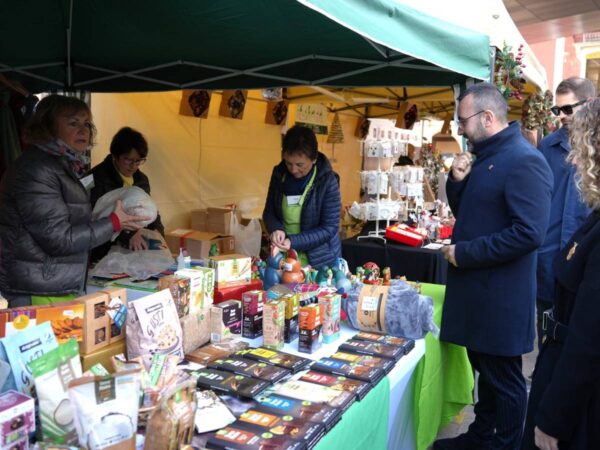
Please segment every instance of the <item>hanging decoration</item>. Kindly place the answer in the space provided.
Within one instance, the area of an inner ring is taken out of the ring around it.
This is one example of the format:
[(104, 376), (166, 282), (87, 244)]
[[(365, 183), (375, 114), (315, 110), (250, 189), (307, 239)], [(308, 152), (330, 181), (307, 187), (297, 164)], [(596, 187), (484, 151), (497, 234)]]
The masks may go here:
[(268, 102), (267, 107), (265, 119), (265, 123), (270, 124), (277, 125), (281, 125), (285, 120), (287, 116), (288, 110), (288, 101), (284, 100), (279, 100), (281, 101)]
[(223, 91), (219, 113), (222, 116), (241, 120), (243, 117), (244, 110), (247, 99), (247, 90), (235, 90), (233, 91)]
[(531, 130), (541, 129), (542, 133), (542, 136), (548, 135), (557, 129), (558, 125), (558, 119), (553, 116), (550, 110), (553, 104), (553, 94), (549, 89), (544, 93), (538, 93), (530, 95), (524, 103), (522, 109), (522, 122), (524, 129)]
[(513, 98), (517, 100), (523, 100), (523, 90), (526, 80), (524, 79), (523, 70), (526, 66), (523, 63), (524, 52), (523, 54), (523, 44), (519, 45), (516, 57), (512, 51), (512, 47), (504, 43), (503, 49), (496, 52), (496, 58), (495, 67), (496, 71), (495, 80), (495, 85), (506, 99)]
[(413, 104), (404, 115), (404, 129), (411, 130), (412, 130), (413, 127), (417, 119), (418, 115), (418, 111), (417, 106)]
[(362, 140), (362, 139), (366, 139), (369, 133), (370, 123), (370, 121), (365, 117), (362, 117), (358, 118), (356, 126), (354, 135), (358, 138)]
[[(420, 156), (420, 164), (424, 170), (424, 177), (426, 184), (430, 187), (432, 192), (430, 195), (426, 195), (426, 201), (434, 201), (438, 195), (438, 175), (443, 168), (443, 164), (439, 155), (434, 152), (433, 145), (429, 143), (422, 146)], [(433, 199), (427, 198), (433, 195)]]
[(211, 96), (210, 92), (206, 90), (183, 90), (181, 100), (179, 114), (201, 118), (207, 118), (210, 104)]
[(277, 102), (283, 99), (283, 88), (266, 88), (261, 90), (261, 94), (264, 100), (268, 101), (269, 102)]
[(338, 113), (336, 112), (333, 119), (329, 133), (327, 139), (327, 143), (335, 144), (344, 142), (344, 137), (343, 132)]

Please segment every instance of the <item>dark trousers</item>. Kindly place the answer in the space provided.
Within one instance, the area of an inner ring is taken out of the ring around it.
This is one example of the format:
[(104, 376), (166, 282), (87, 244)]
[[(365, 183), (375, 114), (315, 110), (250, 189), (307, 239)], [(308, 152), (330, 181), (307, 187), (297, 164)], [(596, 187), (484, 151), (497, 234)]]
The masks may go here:
[(554, 303), (539, 299), (536, 300), (536, 315), (537, 323), (536, 323), (538, 343), (538, 351), (541, 352), (542, 348), (544, 333), (542, 329), (543, 319), (543, 312), (549, 309), (552, 309)]
[(514, 450), (520, 447), (527, 402), (527, 394), (525, 381), (522, 372), (522, 356), (508, 357), (492, 355), (477, 352), (467, 349), (468, 356), (473, 368), (479, 372), (478, 391), (478, 401), (474, 407), (475, 419), (469, 428), (469, 434), (476, 442), (481, 444), (481, 449), (508, 450)]

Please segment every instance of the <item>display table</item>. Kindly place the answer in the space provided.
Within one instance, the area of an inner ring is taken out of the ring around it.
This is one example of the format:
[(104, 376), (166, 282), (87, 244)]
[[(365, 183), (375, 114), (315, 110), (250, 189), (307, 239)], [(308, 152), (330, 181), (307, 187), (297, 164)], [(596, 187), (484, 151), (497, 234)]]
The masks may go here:
[[(344, 414), (343, 418), (317, 445), (317, 450), (342, 449), (370, 449), (425, 450), (435, 439), (440, 428), (444, 427), (468, 404), (472, 404), (473, 374), (464, 348), (440, 341), (430, 333), (424, 339), (416, 340), (414, 349), (402, 358), (390, 373), (361, 401), (356, 403)], [(333, 354), (342, 342), (354, 335), (357, 331), (343, 324), (340, 339), (335, 343), (323, 345), (316, 353), (309, 355), (297, 351), (297, 341), (286, 345), (283, 351), (314, 359)], [(440, 326), (445, 286), (423, 283), (421, 287), (423, 294), (431, 297), (434, 302), (434, 321)], [(138, 299), (151, 293), (127, 288), (128, 299)], [(252, 346), (260, 346), (263, 339), (247, 340)], [(88, 286), (88, 292), (102, 290), (102, 287)]]
[[(430, 333), (425, 338), (425, 356), (419, 363), (415, 371), (414, 381), (416, 386), (413, 404), (413, 411), (415, 422), (415, 433), (417, 437), (416, 450), (426, 450), (435, 439), (440, 429), (447, 425), (465, 406), (473, 402), (472, 394), (474, 383), (473, 373), (464, 347), (440, 341)], [(445, 286), (429, 284), (422, 284), (421, 289), (423, 294), (431, 297), (434, 302), (434, 320), (440, 327), (445, 290)]]
[[(412, 391), (408, 392), (406, 388), (412, 385), (411, 381), (417, 365), (425, 353), (425, 339), (415, 340), (415, 346), (411, 352), (401, 358), (396, 365), (380, 383), (363, 399), (355, 404), (344, 414), (343, 418), (319, 443), (316, 448), (324, 450), (332, 448), (349, 449), (376, 448), (387, 449), (385, 448), (410, 449), (414, 448), (415, 438), (412, 423), (412, 416), (413, 398)], [(330, 355), (336, 352), (340, 344), (355, 335), (358, 331), (345, 324), (342, 324), (340, 339), (334, 343), (324, 344), (317, 352), (310, 354), (298, 352), (298, 341), (285, 345), (282, 351), (316, 360)], [(262, 346), (262, 337), (253, 340), (245, 339), (250, 346), (257, 347)], [(400, 446), (391, 447), (387, 442), (398, 441)], [(364, 426), (365, 417), (369, 417), (369, 427)], [(382, 390), (381, 385), (388, 387)], [(333, 439), (331, 435), (339, 437)], [(383, 409), (384, 404), (389, 406)], [(382, 445), (375, 446), (376, 442)], [(378, 421), (373, 420), (378, 416)], [(391, 403), (390, 399), (396, 400)]]
[(362, 239), (358, 241), (355, 237), (342, 241), (342, 256), (348, 263), (350, 271), (354, 272), (356, 267), (368, 261), (374, 261), (380, 268), (389, 267), (393, 276), (404, 276), (409, 280), (427, 283), (446, 284), (447, 263), (441, 251), (412, 247), (387, 239), (387, 244), (378, 239)]

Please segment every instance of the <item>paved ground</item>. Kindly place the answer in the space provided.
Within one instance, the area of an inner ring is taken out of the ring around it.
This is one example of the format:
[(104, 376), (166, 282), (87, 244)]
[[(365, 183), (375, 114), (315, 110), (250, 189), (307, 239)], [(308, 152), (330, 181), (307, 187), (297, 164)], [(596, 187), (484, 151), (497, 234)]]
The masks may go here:
[[(437, 438), (450, 438), (466, 432), (470, 424), (474, 419), (473, 406), (467, 406), (452, 422), (440, 431)], [(529, 389), (530, 379), (529, 378), (533, 371), (538, 352), (537, 347), (537, 340), (536, 342), (534, 351), (523, 356), (523, 372)]]

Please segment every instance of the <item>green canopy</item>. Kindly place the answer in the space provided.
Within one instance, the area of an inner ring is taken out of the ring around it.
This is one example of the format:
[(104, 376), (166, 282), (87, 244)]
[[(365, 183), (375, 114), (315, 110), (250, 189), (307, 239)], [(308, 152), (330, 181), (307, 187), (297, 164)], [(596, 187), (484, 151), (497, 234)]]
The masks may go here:
[(489, 41), (487, 36), (447, 23), (390, 0), (24, 0), (2, 0), (0, 16), (0, 72), (8, 78), (21, 81), (26, 88), (34, 92), (54, 89), (83, 90), (99, 92), (150, 91), (188, 89), (222, 89), (312, 85), (340, 87), (347, 86), (448, 86), (470, 78), (485, 79), (489, 77)]

